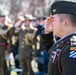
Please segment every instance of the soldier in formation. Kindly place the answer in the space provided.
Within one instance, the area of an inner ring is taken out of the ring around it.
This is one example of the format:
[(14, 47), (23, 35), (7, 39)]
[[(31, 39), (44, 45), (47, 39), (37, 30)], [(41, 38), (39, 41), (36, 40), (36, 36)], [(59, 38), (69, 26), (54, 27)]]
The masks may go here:
[[(51, 16), (48, 18), (47, 19), (45, 23), (44, 28), (41, 32), (41, 35), (43, 39), (43, 41), (45, 48), (47, 51), (49, 55), (48, 73), (48, 75), (76, 75), (76, 70), (75, 72), (76, 66), (75, 67), (76, 63), (76, 4), (75, 2), (65, 1), (60, 1), (53, 3), (51, 7), (51, 10), (52, 16)], [(57, 37), (61, 37), (60, 38), (58, 41), (54, 43), (53, 36), (53, 35)]]
[[(13, 32), (13, 27), (10, 25), (5, 23), (7, 22), (5, 22), (6, 20), (4, 15), (0, 15), (0, 75), (4, 75), (5, 74), (4, 70), (5, 72), (7, 69), (8, 72), (7, 68), (6, 68), (6, 70), (5, 71), (5, 67), (4, 65), (6, 65), (6, 67), (7, 67), (6, 63), (5, 60), (5, 51), (7, 50), (7, 46), (8, 44), (10, 49), (11, 45), (10, 40), (11, 39)], [(8, 43), (8, 41), (9, 41), (9, 42)], [(9, 51), (8, 50), (8, 52), (9, 52)]]
[[(32, 56), (33, 51), (32, 47), (34, 38), (36, 32), (36, 28), (35, 30), (31, 25), (30, 27), (31, 20), (28, 18), (24, 18), (24, 20), (19, 20), (21, 21), (20, 24), (18, 23), (19, 21), (15, 23), (14, 27), (16, 28), (15, 31), (15, 35), (18, 36), (19, 41), (19, 45), (18, 50), (19, 60), (22, 70), (22, 75), (34, 75), (34, 73), (31, 66)], [(30, 29), (31, 26), (32, 31), (34, 29), (33, 35)], [(32, 35), (34, 36), (31, 36)]]

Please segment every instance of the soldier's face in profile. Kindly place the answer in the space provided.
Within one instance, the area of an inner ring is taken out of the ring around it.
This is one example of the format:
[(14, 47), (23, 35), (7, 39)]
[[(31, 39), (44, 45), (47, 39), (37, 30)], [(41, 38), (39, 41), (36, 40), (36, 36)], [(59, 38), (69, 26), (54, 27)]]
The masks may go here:
[(54, 35), (58, 36), (59, 37), (63, 36), (62, 35), (63, 26), (61, 20), (60, 22), (60, 18), (58, 14), (54, 14), (56, 15), (53, 15), (54, 19), (53, 26), (54, 30), (53, 28)]

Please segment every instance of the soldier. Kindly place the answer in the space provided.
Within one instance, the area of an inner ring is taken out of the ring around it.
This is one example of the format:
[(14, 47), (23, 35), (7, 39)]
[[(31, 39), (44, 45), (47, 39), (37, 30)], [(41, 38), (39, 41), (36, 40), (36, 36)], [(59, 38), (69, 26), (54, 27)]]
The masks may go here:
[(34, 60), (37, 62), (38, 66), (38, 70), (39, 72), (43, 72), (44, 70), (44, 63), (43, 52), (44, 48), (43, 47), (42, 38), (40, 36), (40, 32), (43, 25), (43, 23), (46, 18), (47, 17), (42, 16), (44, 17), (39, 17), (36, 22), (37, 22), (38, 25), (35, 26), (37, 26), (37, 30), (34, 42), (35, 47), (34, 52)]
[(7, 40), (11, 38), (12, 34), (13, 34), (12, 29), (10, 26), (6, 25), (5, 24), (5, 16), (4, 15), (0, 15), (0, 75), (4, 75), (5, 71), (4, 73), (4, 67), (5, 61), (4, 63), (5, 57), (5, 52), (7, 45)]
[[(18, 53), (19, 53), (19, 61), (22, 69), (22, 75), (34, 75), (33, 71), (32, 71), (32, 67), (31, 67), (31, 60), (32, 60), (32, 45), (33, 45), (32, 40), (34, 39), (32, 36), (31, 37), (29, 33), (30, 33), (30, 31), (28, 27), (26, 28), (27, 25), (26, 25), (26, 23), (29, 25), (30, 21), (28, 21), (29, 19), (27, 19), (27, 22), (25, 18), (25, 21), (22, 23), (22, 25), (19, 26), (20, 27), (20, 30), (17, 33), (18, 34), (18, 39), (19, 39), (19, 48), (18, 48)], [(16, 26), (17, 26), (17, 25)], [(26, 26), (25, 26), (26, 25)]]
[[(51, 10), (52, 16), (47, 19), (45, 23), (44, 28), (41, 32), (41, 33), (43, 40), (43, 41), (45, 48), (47, 51), (49, 55), (49, 60), (48, 71), (48, 75), (76, 75), (76, 65), (75, 67), (76, 63), (76, 3), (68, 1), (60, 1), (53, 3), (51, 7)], [(54, 44), (53, 37), (53, 33), (56, 36), (62, 38), (59, 40), (55, 43)]]

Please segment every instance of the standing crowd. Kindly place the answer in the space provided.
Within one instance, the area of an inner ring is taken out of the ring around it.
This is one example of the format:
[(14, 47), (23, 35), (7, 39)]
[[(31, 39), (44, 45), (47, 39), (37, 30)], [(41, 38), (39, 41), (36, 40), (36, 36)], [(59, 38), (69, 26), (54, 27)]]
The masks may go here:
[[(9, 66), (7, 66), (7, 60), (4, 58), (12, 52), (14, 57), (15, 63), (15, 67), (17, 68), (21, 68), (22, 70), (23, 71), (19, 74), (22, 75), (57, 75), (76, 75), (76, 70), (75, 72), (76, 66), (76, 4), (75, 2), (67, 1), (56, 1), (58, 2), (54, 2), (51, 6), (51, 13), (49, 17), (44, 17), (46, 16), (36, 18), (32, 18), (26, 15), (22, 16), (18, 16), (16, 20), (11, 24), (6, 20), (4, 15), (0, 15), (0, 75), (10, 75), (10, 70), (12, 69), (8, 69), (11, 67), (10, 63), (9, 61)], [(39, 73), (35, 73), (33, 69), (33, 66), (36, 65), (32, 63), (33, 61), (37, 62), (37, 68)]]
[[(41, 72), (42, 75), (44, 71), (45, 75), (47, 71), (48, 58), (47, 60), (48, 56), (45, 50), (44, 51), (42, 40), (40, 36), (40, 29), (41, 29), (43, 25), (43, 21), (47, 18), (45, 16), (41, 17), (36, 18), (38, 19), (30, 18), (29, 15), (27, 17), (26, 15), (22, 16), (18, 16), (16, 20), (15, 20), (13, 24), (8, 22), (5, 17), (6, 16), (1, 15), (0, 18), (1, 19), (0, 24), (1, 22), (0, 27), (0, 32), (1, 30), (0, 34), (1, 38), (0, 36), (1, 40), (0, 42), (1, 56), (1, 67), (0, 67), (1, 69), (0, 74), (2, 75), (6, 75), (7, 72), (7, 75), (9, 75), (12, 69), (13, 69), (12, 67), (13, 63), (12, 65), (10, 61), (8, 61), (10, 57), (9, 56), (12, 52), (13, 54), (15, 66), (15, 68), (20, 69), (22, 69), (22, 73), (21, 71), (20, 75), (33, 75), (38, 73), (34, 72), (33, 67), (34, 66), (33, 61), (36, 63), (37, 61), (37, 72)], [(44, 59), (47, 63), (46, 62), (44, 66), (44, 64)], [(47, 57), (44, 56), (46, 55)]]

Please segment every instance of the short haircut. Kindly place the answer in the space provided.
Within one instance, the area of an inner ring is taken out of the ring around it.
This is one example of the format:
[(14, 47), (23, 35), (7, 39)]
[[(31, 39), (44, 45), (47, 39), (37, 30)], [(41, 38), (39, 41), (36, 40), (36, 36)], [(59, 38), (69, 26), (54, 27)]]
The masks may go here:
[(71, 14), (58, 14), (61, 20), (61, 21), (66, 18), (67, 19), (71, 22), (73, 26), (76, 26), (76, 16)]

